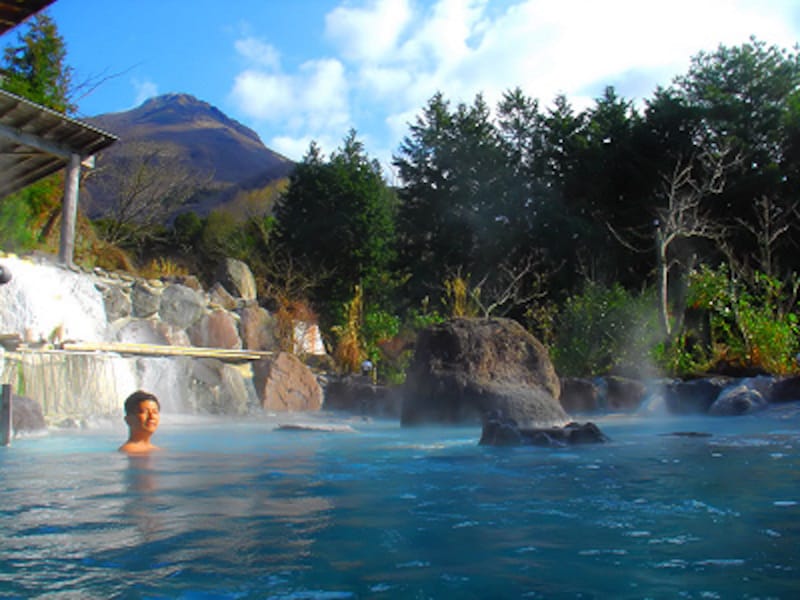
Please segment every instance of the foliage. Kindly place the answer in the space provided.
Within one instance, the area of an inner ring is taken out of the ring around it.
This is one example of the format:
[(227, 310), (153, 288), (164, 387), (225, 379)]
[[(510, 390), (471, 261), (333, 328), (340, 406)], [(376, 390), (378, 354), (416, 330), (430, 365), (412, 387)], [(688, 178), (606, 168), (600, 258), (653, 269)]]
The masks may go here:
[(448, 310), (451, 317), (473, 317), (478, 315), (479, 311), (479, 307), (476, 301), (476, 296), (480, 296), (480, 288), (470, 288), (468, 279), (458, 273), (447, 278), (444, 282), (444, 297), (443, 301), (444, 307)]
[(664, 373), (674, 376), (689, 376), (700, 373), (706, 373), (711, 369), (714, 363), (712, 350), (704, 347), (698, 341), (693, 333), (684, 329), (666, 341), (662, 340), (655, 345), (652, 352), (654, 361)]
[(590, 282), (581, 294), (577, 294), (568, 298), (558, 316), (555, 339), (551, 354), (559, 375), (585, 376), (591, 374), (604, 374), (618, 370), (646, 373), (652, 368), (648, 359), (654, 340), (658, 339), (658, 328), (654, 297), (647, 292), (636, 297), (616, 284), (609, 288)]
[(298, 321), (308, 322), (312, 323), (317, 321), (317, 316), (313, 311), (305, 302), (298, 300), (291, 300), (285, 297), (278, 298), (278, 304), (274, 314), (277, 325), (277, 334), (278, 344), (281, 350), (287, 352), (294, 352), (295, 340), (294, 336), (295, 332), (295, 323)]
[(327, 161), (313, 143), (303, 160), (293, 171), (288, 189), (275, 210), (277, 243), (286, 253), (302, 264), (304, 271), (318, 273), (319, 277), (310, 293), (326, 322), (332, 323), (340, 306), (349, 300), (355, 286), (359, 286), (368, 302), (385, 303), (391, 290), (391, 279), (387, 274), (394, 258), (394, 224), (395, 198), (383, 179), (379, 163), (367, 157), (355, 132), (351, 130), (341, 146)]
[[(748, 43), (730, 47), (720, 45), (714, 52), (700, 52), (693, 59), (687, 74), (676, 80), (675, 93), (696, 110), (701, 120), (696, 134), (704, 144), (718, 150), (729, 148), (740, 158), (739, 168), (728, 174), (725, 191), (718, 200), (710, 206), (714, 219), (730, 227), (728, 243), (735, 248), (733, 254), (738, 263), (746, 263), (748, 256), (757, 254), (756, 240), (750, 232), (763, 228), (751, 206), (756, 199), (767, 196), (777, 211), (789, 213), (795, 210), (800, 184), (792, 175), (797, 172), (797, 157), (792, 155), (796, 116), (792, 119), (793, 103), (800, 88), (800, 49), (784, 50), (752, 38)], [(783, 255), (789, 258), (786, 266), (791, 270), (797, 270), (798, 260), (787, 245)], [(796, 233), (795, 218), (791, 224)]]
[[(758, 274), (753, 286), (748, 286), (741, 280), (733, 280), (724, 265), (716, 269), (705, 266), (692, 273), (689, 297), (690, 307), (707, 312), (710, 331), (710, 348), (706, 350), (712, 363), (722, 362), (734, 366), (759, 368), (771, 373), (784, 374), (795, 371), (797, 367), (796, 356), (800, 348), (798, 319), (796, 313), (783, 310), (787, 294), (792, 293), (785, 283), (764, 274)], [(687, 367), (694, 368), (698, 365), (690, 363)]]
[(5, 198), (0, 203), (0, 242), (5, 249), (17, 252), (23, 252), (46, 244), (49, 233), (55, 228), (55, 221), (60, 215), (60, 204), (63, 179), (60, 174), (56, 174), (28, 186), (22, 190)]
[(162, 277), (170, 277), (188, 275), (189, 273), (187, 268), (178, 264), (172, 260), (164, 257), (158, 257), (151, 260), (139, 270), (139, 275), (146, 278), (155, 279)]
[(32, 216), (32, 209), (26, 200), (17, 193), (3, 200), (0, 204), (0, 238), (4, 250), (19, 253), (33, 248), (37, 240), (29, 224)]
[(72, 69), (66, 65), (66, 49), (63, 38), (59, 33), (53, 20), (45, 13), (39, 13), (30, 20), (26, 28), (21, 29), (15, 45), (10, 45), (5, 48), (0, 66), (0, 72), (5, 73), (0, 79), (0, 88), (62, 113), (73, 113), (77, 107), (71, 102), (72, 88)]
[(365, 345), (363, 339), (362, 329), (363, 325), (363, 292), (360, 286), (355, 286), (353, 298), (344, 305), (343, 318), (342, 322), (331, 327), (332, 332), (336, 335), (337, 341), (334, 352), (334, 357), (337, 363), (342, 370), (349, 373), (356, 372), (359, 368), (366, 355)]
[(404, 183), (399, 192), (401, 201), (398, 222), (401, 242), (401, 263), (411, 275), (407, 292), (412, 302), (417, 302), (459, 268), (479, 276), (490, 271), (499, 260), (506, 257), (512, 239), (507, 231), (509, 210), (505, 208), (503, 181), (511, 176), (501, 140), (490, 118), (490, 110), (479, 95), (472, 105), (460, 104), (453, 110), (441, 94), (435, 94), (411, 128), (411, 133), (403, 141), (394, 162)]
[(412, 358), (416, 339), (420, 331), (445, 320), (443, 316), (436, 311), (430, 310), (428, 300), (424, 298), (421, 307), (410, 307), (402, 318), (383, 312), (372, 317), (369, 310), (365, 316), (365, 327), (369, 356), (378, 367), (378, 375), (380, 380), (386, 383), (398, 385), (403, 383)]
[(252, 254), (255, 249), (256, 241), (249, 231), (247, 226), (241, 221), (225, 210), (215, 210), (208, 217), (202, 227), (200, 248), (212, 263), (216, 264), (221, 260), (228, 257), (247, 260)]

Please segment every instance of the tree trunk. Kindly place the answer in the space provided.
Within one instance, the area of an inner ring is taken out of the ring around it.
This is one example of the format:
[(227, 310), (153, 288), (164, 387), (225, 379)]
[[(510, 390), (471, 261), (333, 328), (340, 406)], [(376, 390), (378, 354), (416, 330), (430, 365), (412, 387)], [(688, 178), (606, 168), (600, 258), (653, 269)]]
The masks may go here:
[(667, 246), (660, 227), (657, 227), (656, 234), (657, 270), (659, 282), (658, 299), (659, 317), (665, 339), (669, 339), (671, 335), (671, 326), (669, 317), (668, 286), (668, 278), (669, 266), (667, 260)]

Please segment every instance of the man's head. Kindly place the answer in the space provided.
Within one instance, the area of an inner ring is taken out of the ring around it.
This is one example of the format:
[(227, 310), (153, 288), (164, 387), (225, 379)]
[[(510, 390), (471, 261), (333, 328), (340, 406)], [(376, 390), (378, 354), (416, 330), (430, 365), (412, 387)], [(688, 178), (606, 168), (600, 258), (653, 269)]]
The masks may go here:
[(132, 414), (138, 413), (140, 403), (148, 401), (154, 402), (160, 410), (160, 405), (159, 401), (155, 395), (142, 390), (138, 390), (130, 395), (125, 401), (125, 412), (126, 416)]
[(130, 395), (125, 402), (125, 420), (130, 428), (132, 433), (140, 431), (152, 435), (158, 427), (160, 416), (160, 404), (156, 396), (147, 392), (139, 390)]

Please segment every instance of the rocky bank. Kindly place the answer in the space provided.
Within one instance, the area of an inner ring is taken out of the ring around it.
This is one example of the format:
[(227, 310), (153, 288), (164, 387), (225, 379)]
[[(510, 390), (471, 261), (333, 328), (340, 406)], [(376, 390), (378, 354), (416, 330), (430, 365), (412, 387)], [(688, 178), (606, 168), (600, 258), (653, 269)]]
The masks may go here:
[[(123, 399), (135, 389), (144, 388), (158, 395), (166, 412), (242, 415), (260, 409), (271, 411), (318, 410), (322, 404), (322, 390), (316, 376), (296, 355), (325, 355), (325, 349), (316, 324), (295, 322), (294, 354), (280, 351), (275, 317), (259, 305), (254, 277), (245, 263), (229, 259), (220, 264), (215, 283), (207, 290), (192, 276), (143, 279), (120, 273), (66, 269), (48, 256), (18, 257), (10, 255), (0, 258), (0, 266), (11, 274), (11, 280), (0, 286), (0, 339), (3, 343), (1, 380), (13, 386), (14, 392), (39, 404), (48, 422), (85, 419), (87, 415), (119, 416)], [(183, 356), (159, 356), (92, 350), (110, 344), (164, 346), (252, 351), (264, 354), (256, 361)]]

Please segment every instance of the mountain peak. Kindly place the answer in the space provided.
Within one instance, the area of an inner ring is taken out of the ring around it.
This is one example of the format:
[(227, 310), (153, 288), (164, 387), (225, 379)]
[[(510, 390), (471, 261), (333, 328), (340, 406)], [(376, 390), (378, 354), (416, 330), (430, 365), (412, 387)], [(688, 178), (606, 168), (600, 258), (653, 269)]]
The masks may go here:
[[(292, 161), (266, 147), (255, 132), (228, 116), (212, 105), (189, 94), (171, 93), (150, 98), (138, 107), (124, 112), (103, 114), (88, 120), (93, 124), (118, 136), (120, 140), (103, 154), (106, 160), (113, 162), (117, 156), (124, 156), (127, 144), (144, 142), (168, 145), (179, 153), (182, 161), (198, 173), (212, 174), (211, 188), (221, 192), (250, 189), (287, 176), (295, 166)], [(210, 207), (198, 207), (198, 212), (206, 212)], [(216, 198), (209, 197), (212, 204)]]
[(157, 123), (175, 125), (180, 124), (191, 124), (197, 128), (223, 126), (231, 129), (253, 142), (263, 146), (262, 140), (255, 131), (230, 118), (214, 106), (189, 94), (181, 93), (169, 93), (150, 98), (132, 111), (135, 121), (141, 123)]

